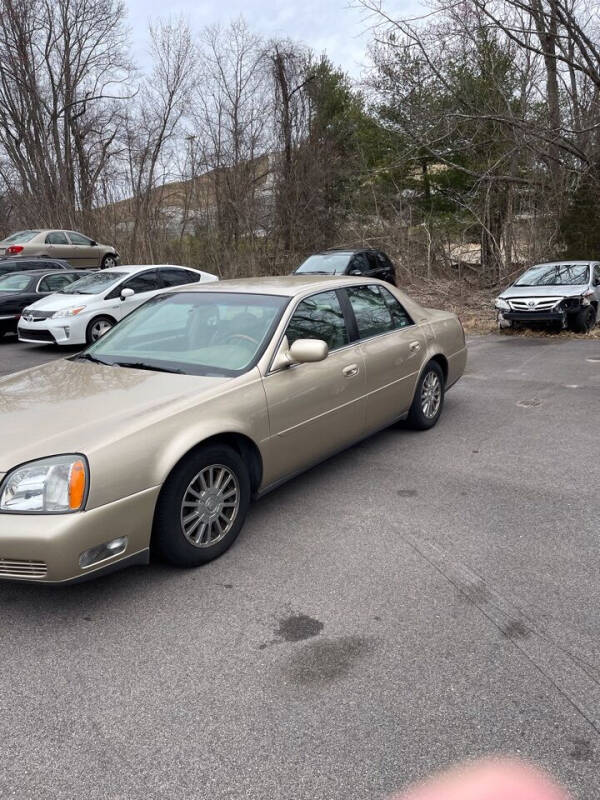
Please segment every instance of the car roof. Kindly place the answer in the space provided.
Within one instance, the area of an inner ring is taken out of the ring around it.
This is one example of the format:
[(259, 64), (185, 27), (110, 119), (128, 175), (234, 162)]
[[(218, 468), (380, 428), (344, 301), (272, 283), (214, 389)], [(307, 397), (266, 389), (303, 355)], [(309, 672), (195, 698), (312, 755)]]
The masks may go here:
[(361, 247), (359, 248), (330, 248), (314, 252), (310, 255), (327, 255), (331, 254), (348, 255), (352, 255), (357, 253), (368, 252), (381, 252), (377, 248), (367, 247)]
[[(10, 272), (11, 277), (15, 275), (25, 275), (29, 277), (34, 277), (42, 275), (52, 274), (56, 274), (63, 275), (67, 270), (58, 270), (50, 268), (45, 269), (25, 270), (20, 272), (16, 271)], [(73, 269), (72, 272), (78, 272), (78, 270)]]
[(258, 277), (210, 282), (179, 287), (173, 287), (172, 291), (194, 291), (231, 292), (265, 294), (291, 297), (302, 294), (311, 289), (341, 288), (345, 286), (362, 285), (366, 283), (381, 283), (377, 279), (345, 276), (315, 275), (302, 275), (263, 277)]
[(550, 262), (540, 262), (533, 265), (529, 268), (544, 266), (557, 266), (566, 264), (573, 265), (588, 265), (598, 263), (596, 260), (588, 260), (566, 259)]
[(195, 272), (200, 272), (197, 268), (190, 267), (172, 264), (147, 264), (145, 265), (122, 265), (101, 270), (102, 273), (122, 273), (133, 274), (139, 271), (156, 268), (170, 268), (191, 270)]

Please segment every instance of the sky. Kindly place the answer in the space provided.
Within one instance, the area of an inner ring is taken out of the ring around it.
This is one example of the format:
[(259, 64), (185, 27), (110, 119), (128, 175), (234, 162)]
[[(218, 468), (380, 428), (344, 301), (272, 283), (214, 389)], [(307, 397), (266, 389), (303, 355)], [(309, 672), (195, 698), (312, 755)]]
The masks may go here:
[[(225, 25), (232, 19), (243, 16), (252, 30), (268, 38), (277, 36), (294, 39), (308, 45), (318, 54), (326, 52), (334, 63), (341, 67), (355, 79), (360, 78), (362, 68), (366, 62), (365, 50), (369, 37), (369, 28), (372, 23), (364, 10), (352, 6), (352, 0), (252, 0), (228, 0), (224, 3), (216, 0), (132, 0), (125, 0), (129, 13), (129, 24), (132, 29), (134, 51), (133, 55), (138, 63), (144, 63), (144, 37), (149, 19), (168, 15), (183, 16), (189, 19), (195, 31), (207, 25), (218, 23)], [(396, 0), (392, 4), (400, 15), (413, 4), (413, 0)]]

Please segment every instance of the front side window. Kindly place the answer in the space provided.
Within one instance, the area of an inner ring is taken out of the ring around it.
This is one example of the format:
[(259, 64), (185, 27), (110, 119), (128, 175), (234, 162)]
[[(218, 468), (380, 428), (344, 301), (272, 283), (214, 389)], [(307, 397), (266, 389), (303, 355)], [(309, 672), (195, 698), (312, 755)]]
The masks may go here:
[(571, 285), (584, 285), (588, 283), (589, 279), (589, 264), (580, 264), (560, 263), (558, 264), (547, 264), (537, 265), (528, 270), (515, 282), (514, 286), (548, 286)]
[(349, 287), (346, 292), (355, 317), (360, 338), (364, 339), (391, 331), (394, 327), (391, 314), (387, 304), (378, 286), (372, 285), (370, 286)]
[(596, 265), (594, 268), (594, 284), (596, 285), (600, 285), (600, 266)]
[(90, 246), (92, 241), (92, 240), (85, 236), (77, 232), (69, 231), (69, 237), (73, 245), (81, 245)]
[(69, 242), (64, 232), (59, 231), (55, 231), (48, 234), (47, 235), (45, 240), (46, 244), (63, 245), (68, 245)]
[(88, 349), (82, 357), (120, 366), (207, 376), (235, 376), (248, 370), (257, 362), (271, 338), (289, 298), (279, 296), (225, 292), (179, 292), (156, 296), (134, 311)]
[(120, 287), (120, 291), (126, 288), (133, 290), (135, 294), (156, 290), (160, 288), (158, 272), (155, 270), (150, 270), (134, 276)]
[(335, 291), (328, 291), (313, 295), (300, 302), (291, 318), (286, 331), (289, 345), (299, 339), (318, 339), (326, 342), (330, 351), (343, 346), (349, 343), (349, 337), (342, 309)]
[(361, 274), (365, 274), (369, 272), (372, 268), (369, 262), (367, 255), (364, 253), (359, 253), (354, 255), (350, 263), (349, 270), (351, 274), (354, 270)]

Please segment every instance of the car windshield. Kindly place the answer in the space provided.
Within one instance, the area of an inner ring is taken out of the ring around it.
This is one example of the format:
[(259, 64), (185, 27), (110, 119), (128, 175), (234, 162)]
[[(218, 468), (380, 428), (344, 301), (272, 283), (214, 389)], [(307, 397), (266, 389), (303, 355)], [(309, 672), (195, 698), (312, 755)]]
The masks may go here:
[(0, 292), (16, 292), (25, 290), (31, 281), (31, 277), (18, 273), (16, 274), (11, 274), (0, 277)]
[(121, 279), (128, 274), (124, 272), (105, 271), (98, 272), (78, 280), (61, 290), (60, 293), (65, 294), (82, 294), (91, 295), (98, 294), (109, 289)]
[(348, 264), (349, 258), (349, 253), (326, 253), (322, 254), (316, 254), (309, 257), (300, 265), (296, 271), (297, 274), (315, 273), (318, 274), (343, 274)]
[(38, 230), (27, 230), (15, 233), (5, 239), (4, 243), (8, 244), (23, 243), (30, 241), (35, 236), (41, 232)]
[(83, 355), (86, 359), (119, 366), (207, 376), (233, 376), (241, 374), (254, 366), (267, 345), (289, 299), (281, 296), (222, 292), (187, 292), (157, 296), (129, 315), (102, 338), (88, 348)]
[(549, 264), (537, 265), (528, 270), (515, 282), (514, 286), (547, 286), (570, 285), (584, 285), (588, 283), (589, 279), (589, 264), (579, 264), (561, 263), (559, 264)]

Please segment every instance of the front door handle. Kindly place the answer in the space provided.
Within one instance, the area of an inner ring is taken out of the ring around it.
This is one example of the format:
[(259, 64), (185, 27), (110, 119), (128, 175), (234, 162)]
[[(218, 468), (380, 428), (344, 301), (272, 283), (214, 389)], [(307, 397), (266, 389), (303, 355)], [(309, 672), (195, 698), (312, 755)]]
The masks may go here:
[(346, 366), (342, 370), (342, 372), (345, 377), (352, 377), (356, 376), (359, 372), (359, 368), (357, 364), (351, 364)]
[(420, 342), (416, 341), (410, 343), (409, 347), (412, 353), (413, 352), (418, 352), (421, 348), (421, 346)]

